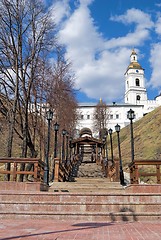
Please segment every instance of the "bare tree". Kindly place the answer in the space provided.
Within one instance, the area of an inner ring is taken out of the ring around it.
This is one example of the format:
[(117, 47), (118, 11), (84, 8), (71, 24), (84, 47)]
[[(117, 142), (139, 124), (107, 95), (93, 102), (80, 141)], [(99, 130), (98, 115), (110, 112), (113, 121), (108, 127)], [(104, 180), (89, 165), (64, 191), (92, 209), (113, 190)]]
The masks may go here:
[[(22, 156), (27, 157), (27, 147), (29, 147), (34, 157), (36, 152), (32, 142), (29, 127), (28, 105), (31, 100), (31, 92), (33, 84), (37, 76), (35, 75), (38, 65), (39, 60), (43, 54), (53, 47), (55, 39), (54, 27), (50, 21), (49, 14), (44, 12), (42, 1), (36, 0), (0, 0), (0, 46), (1, 44), (0, 53), (0, 65), (1, 81), (0, 83), (2, 92), (5, 96), (8, 102), (7, 105), (7, 114), (9, 129), (7, 153), (7, 156), (11, 157), (12, 153), (13, 137), (15, 126), (15, 121), (20, 122), (21, 131), (20, 136), (22, 139)], [(10, 170), (10, 165), (8, 164), (6, 169)]]
[(99, 102), (96, 106), (93, 117), (94, 117), (94, 127), (99, 134), (99, 137), (102, 139), (106, 132), (106, 131), (108, 124), (108, 118), (109, 116), (108, 111), (108, 107), (105, 102), (101, 101), (103, 100), (101, 98)]
[[(40, 145), (40, 154), (43, 155), (45, 143), (45, 125), (43, 105), (51, 107), (54, 111), (56, 118), (59, 122), (61, 128), (66, 127), (68, 131), (74, 126), (76, 119), (76, 109), (77, 105), (73, 89), (73, 84), (74, 78), (69, 65), (64, 59), (64, 54), (58, 46), (55, 31), (55, 27), (50, 18), (50, 13), (44, 11), (42, 0), (0, 0), (0, 51), (0, 89), (1, 93), (0, 102), (0, 111), (7, 118), (9, 131), (8, 139), (7, 156), (11, 158), (12, 154), (13, 138), (14, 132), (18, 135), (22, 142), (22, 149), (21, 156), (25, 157), (29, 155), (33, 157), (37, 156), (36, 143)], [(53, 52), (57, 59), (54, 65), (54, 69), (50, 67), (47, 54)], [(7, 169), (11, 168), (8, 164)]]
[(77, 118), (77, 111), (76, 113), (77, 106), (77, 102), (75, 96), (74, 89), (73, 91), (74, 83), (74, 75), (72, 72), (71, 68), (71, 64), (66, 61), (65, 61), (63, 52), (59, 48), (57, 52), (57, 60), (54, 65), (52, 79), (52, 83), (50, 86), (49, 104), (54, 110), (56, 121), (58, 121), (61, 127), (64, 128), (70, 132), (72, 132), (72, 130), (75, 126)]
[(10, 105), (8, 105), (8, 110), (9, 134), (7, 155), (11, 157), (12, 151), (13, 132), (15, 127), (15, 118), (18, 113), (21, 129), (21, 136), (23, 140), (22, 154), (23, 158), (27, 156), (27, 146), (29, 146), (34, 156), (34, 147), (31, 140), (28, 124), (28, 107), (31, 100), (32, 102), (32, 89), (37, 76), (40, 58), (55, 44), (55, 38), (54, 27), (51, 23), (49, 14), (44, 12), (42, 1), (36, 0), (12, 0), (14, 1), (1, 0), (0, 3), (1, 8), (0, 11), (0, 42), (1, 46), (0, 53), (1, 90), (6, 97)]

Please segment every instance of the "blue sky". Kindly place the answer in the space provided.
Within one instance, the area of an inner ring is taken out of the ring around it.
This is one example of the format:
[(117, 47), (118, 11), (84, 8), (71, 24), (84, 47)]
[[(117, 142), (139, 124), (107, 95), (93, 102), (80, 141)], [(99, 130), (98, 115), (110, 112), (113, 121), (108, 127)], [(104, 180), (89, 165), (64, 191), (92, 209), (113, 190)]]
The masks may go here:
[(66, 47), (66, 58), (72, 62), (72, 68), (76, 75), (75, 88), (80, 90), (77, 96), (79, 102), (96, 102), (101, 98), (108, 103), (113, 102), (124, 102), (124, 74), (129, 64), (131, 51), (134, 48), (138, 55), (138, 61), (145, 70), (145, 80), (149, 99), (154, 99), (154, 97), (160, 93), (161, 89), (161, 0), (155, 0), (73, 0), (46, 0), (53, 8), (53, 18), (57, 25), (59, 41)]

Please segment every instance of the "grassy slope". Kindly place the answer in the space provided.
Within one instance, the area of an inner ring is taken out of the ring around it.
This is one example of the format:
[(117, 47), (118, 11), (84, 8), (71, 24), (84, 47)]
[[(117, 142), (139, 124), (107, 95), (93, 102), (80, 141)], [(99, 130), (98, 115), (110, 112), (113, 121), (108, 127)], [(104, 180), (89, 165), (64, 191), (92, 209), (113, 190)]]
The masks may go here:
[[(135, 159), (161, 159), (161, 107), (158, 107), (153, 111), (148, 114), (141, 119), (135, 122), (133, 126), (134, 128), (134, 143), (135, 155)], [(131, 162), (131, 140), (130, 129), (130, 125), (121, 130), (120, 134), (121, 148), (123, 163), (125, 165)], [(117, 158), (118, 157), (118, 153), (117, 144), (116, 134), (112, 134), (114, 135), (114, 154)]]

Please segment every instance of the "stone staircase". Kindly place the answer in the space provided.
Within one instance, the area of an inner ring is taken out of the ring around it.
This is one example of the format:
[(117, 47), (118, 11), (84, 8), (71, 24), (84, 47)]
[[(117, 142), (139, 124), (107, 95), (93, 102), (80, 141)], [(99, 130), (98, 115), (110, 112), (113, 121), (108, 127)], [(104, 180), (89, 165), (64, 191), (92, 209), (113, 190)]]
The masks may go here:
[(103, 172), (102, 173), (102, 168), (101, 166), (96, 164), (97, 163), (86, 162), (82, 162), (80, 166), (79, 167), (77, 175), (78, 178), (104, 178), (105, 176)]
[(75, 178), (75, 182), (54, 182), (50, 187), (49, 192), (61, 192), (78, 193), (82, 193), (82, 192), (87, 194), (89, 193), (93, 193), (97, 194), (104, 193), (106, 194), (110, 192), (119, 192), (123, 190), (124, 189), (119, 183), (115, 182), (110, 182), (105, 178), (106, 179), (98, 178)]
[(144, 221), (161, 220), (161, 193), (130, 193), (122, 188), (122, 192), (106, 192), (102, 193), (90, 192), (88, 193), (83, 191), (73, 192), (64, 192), (59, 190), (58, 192), (19, 192), (11, 191), (9, 192), (1, 191), (0, 196), (0, 219), (50, 219), (89, 221)]
[[(86, 163), (86, 165), (79, 166), (78, 173), (74, 182), (53, 182), (50, 187), (49, 192), (41, 191), (28, 191), (0, 190), (0, 219), (41, 219), (68, 220), (91, 221), (145, 221), (152, 220), (156, 221), (161, 220), (161, 185), (136, 185), (123, 187), (118, 183), (111, 183), (103, 175), (101, 176), (96, 164), (89, 165), (93, 163)], [(97, 167), (98, 173), (97, 175), (93, 174), (93, 169)], [(83, 177), (80, 177), (80, 172), (83, 172)]]

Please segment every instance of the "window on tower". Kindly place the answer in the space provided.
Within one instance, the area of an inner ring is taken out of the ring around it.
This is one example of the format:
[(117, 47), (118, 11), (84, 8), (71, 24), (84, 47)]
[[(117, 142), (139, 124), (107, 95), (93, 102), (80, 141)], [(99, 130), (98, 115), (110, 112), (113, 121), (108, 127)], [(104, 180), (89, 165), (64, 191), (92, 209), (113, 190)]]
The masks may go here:
[(140, 95), (136, 95), (138, 96), (136, 97), (137, 101), (140, 101), (141, 98)]
[(140, 81), (137, 77), (136, 80), (136, 86), (140, 86)]

